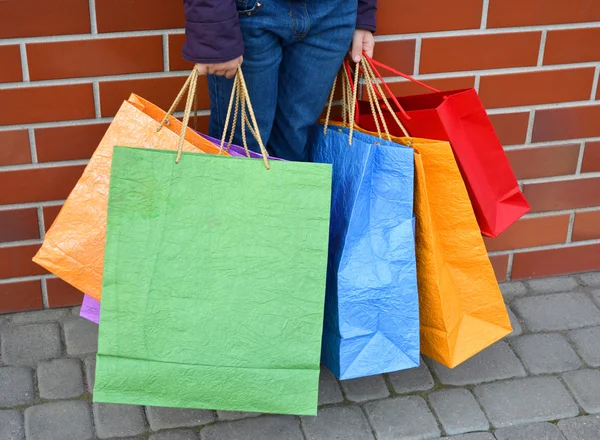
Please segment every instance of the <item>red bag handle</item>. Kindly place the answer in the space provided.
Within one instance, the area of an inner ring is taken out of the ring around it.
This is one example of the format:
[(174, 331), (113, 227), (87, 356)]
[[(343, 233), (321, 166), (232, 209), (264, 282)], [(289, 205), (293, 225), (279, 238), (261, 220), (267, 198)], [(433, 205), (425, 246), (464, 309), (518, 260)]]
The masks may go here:
[(404, 78), (433, 92), (439, 92), (441, 91), (420, 81), (411, 76), (401, 72), (384, 64), (380, 62), (370, 58), (366, 55), (364, 55), (367, 60), (373, 69), (378, 75), (379, 78), (382, 79), (378, 71), (375, 66), (382, 68), (396, 75)]

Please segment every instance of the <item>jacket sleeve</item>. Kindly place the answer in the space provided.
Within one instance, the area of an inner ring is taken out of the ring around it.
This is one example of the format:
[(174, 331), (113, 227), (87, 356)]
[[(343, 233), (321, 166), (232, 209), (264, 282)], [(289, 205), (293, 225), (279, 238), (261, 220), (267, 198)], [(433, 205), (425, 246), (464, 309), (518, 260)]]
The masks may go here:
[(376, 29), (376, 22), (377, 0), (358, 0), (357, 29), (369, 30), (375, 33)]
[(230, 61), (243, 55), (244, 48), (235, 0), (183, 0), (186, 20), (186, 40), (183, 47), (183, 58), (195, 63), (213, 64)]

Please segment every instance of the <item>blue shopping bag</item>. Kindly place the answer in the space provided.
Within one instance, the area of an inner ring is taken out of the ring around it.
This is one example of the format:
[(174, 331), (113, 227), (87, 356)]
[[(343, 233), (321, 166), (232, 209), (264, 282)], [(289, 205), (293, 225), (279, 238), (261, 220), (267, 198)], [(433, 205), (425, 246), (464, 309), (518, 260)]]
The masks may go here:
[(415, 252), (413, 206), (414, 186), (414, 151), (410, 148), (366, 134), (354, 132), (352, 145), (349, 145), (349, 129), (332, 125), (324, 135), (323, 125), (317, 125), (314, 130), (311, 147), (313, 162), (333, 164), (333, 178), (328, 269), (322, 356), (322, 362), (340, 379), (349, 379), (416, 367), (420, 363), (419, 314)]

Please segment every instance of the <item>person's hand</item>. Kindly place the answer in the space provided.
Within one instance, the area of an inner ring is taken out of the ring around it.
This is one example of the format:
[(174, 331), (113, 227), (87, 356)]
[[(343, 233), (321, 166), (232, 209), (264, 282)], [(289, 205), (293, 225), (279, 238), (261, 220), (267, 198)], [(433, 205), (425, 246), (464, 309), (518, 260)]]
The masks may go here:
[(240, 57), (230, 61), (222, 63), (210, 64), (196, 64), (196, 68), (201, 76), (202, 75), (211, 74), (219, 76), (223, 76), (229, 79), (233, 78), (236, 74), (238, 67), (242, 65), (243, 61), (243, 57)]
[(357, 63), (361, 60), (364, 51), (371, 59), (373, 55), (375, 43), (374, 37), (371, 31), (367, 30), (355, 29), (351, 49), (350, 51), (352, 60)]

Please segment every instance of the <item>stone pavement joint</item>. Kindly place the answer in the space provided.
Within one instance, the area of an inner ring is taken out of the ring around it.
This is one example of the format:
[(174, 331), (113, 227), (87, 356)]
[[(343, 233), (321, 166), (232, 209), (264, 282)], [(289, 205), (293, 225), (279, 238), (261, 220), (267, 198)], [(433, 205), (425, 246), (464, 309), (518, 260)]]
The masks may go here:
[(589, 328), (570, 331), (568, 335), (573, 342), (574, 347), (583, 360), (589, 365), (593, 367), (600, 367), (600, 327), (596, 327), (592, 328)]
[(581, 361), (569, 343), (563, 335), (559, 334), (533, 334), (519, 337), (511, 341), (511, 344), (520, 358), (527, 370), (534, 374), (539, 374), (558, 373), (578, 369), (581, 365)]
[(469, 390), (463, 389), (446, 389), (434, 392), (429, 395), (429, 401), (443, 428), (447, 434), (461, 434), (466, 432), (479, 431), (484, 431), (489, 429), (489, 423), (479, 405)]

